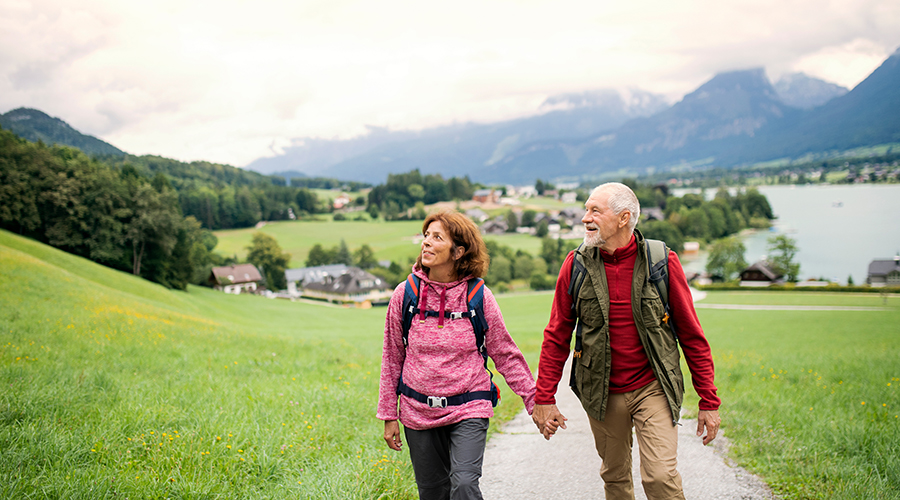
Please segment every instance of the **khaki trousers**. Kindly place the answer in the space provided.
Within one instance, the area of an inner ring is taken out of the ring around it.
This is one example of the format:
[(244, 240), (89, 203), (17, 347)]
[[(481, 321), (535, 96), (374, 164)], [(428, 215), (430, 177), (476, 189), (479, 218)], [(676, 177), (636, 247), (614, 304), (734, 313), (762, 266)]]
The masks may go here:
[(640, 473), (645, 494), (649, 500), (684, 499), (681, 477), (676, 469), (678, 433), (668, 403), (659, 381), (654, 382), (634, 391), (621, 394), (609, 394), (604, 422), (589, 417), (596, 448), (602, 460), (600, 475), (604, 482), (606, 500), (634, 500), (634, 491), (632, 476), (632, 427), (637, 437), (640, 456)]

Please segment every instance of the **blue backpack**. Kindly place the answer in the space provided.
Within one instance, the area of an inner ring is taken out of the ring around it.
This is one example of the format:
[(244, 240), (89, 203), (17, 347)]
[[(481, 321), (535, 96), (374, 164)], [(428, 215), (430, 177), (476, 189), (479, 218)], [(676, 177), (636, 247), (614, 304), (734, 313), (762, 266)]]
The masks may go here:
[[(457, 319), (468, 318), (473, 326), (476, 345), (483, 359), (485, 368), (489, 373), (491, 381), (490, 390), (480, 391), (473, 391), (448, 397), (424, 395), (410, 388), (403, 382), (402, 373), (398, 384), (397, 392), (434, 408), (439, 408), (464, 404), (470, 401), (482, 399), (490, 401), (495, 408), (500, 401), (499, 389), (492, 379), (493, 375), (487, 366), (488, 356), (485, 346), (485, 334), (488, 329), (487, 321), (484, 315), (483, 299), (484, 295), (484, 281), (480, 278), (473, 278), (468, 281), (467, 298), (468, 311), (456, 312), (444, 311), (444, 317), (448, 319)], [(419, 294), (421, 279), (410, 273), (405, 283), (405, 292), (402, 307), (401, 329), (404, 347), (408, 347), (408, 338), (413, 319), (423, 312), (418, 308)], [(437, 317), (440, 312), (426, 309), (425, 316)]]

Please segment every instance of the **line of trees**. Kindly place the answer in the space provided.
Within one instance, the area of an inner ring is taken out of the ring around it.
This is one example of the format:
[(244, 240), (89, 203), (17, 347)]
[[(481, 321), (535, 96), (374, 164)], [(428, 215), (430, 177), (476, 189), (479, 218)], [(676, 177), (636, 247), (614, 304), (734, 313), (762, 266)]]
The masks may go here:
[[(402, 174), (390, 174), (386, 183), (375, 187), (368, 193), (367, 210), (374, 219), (381, 213), (385, 220), (425, 219), (424, 205), (445, 201), (460, 200), (467, 200), (472, 198), (475, 187), (467, 176), (462, 178), (454, 177), (446, 180), (439, 174), (431, 174), (423, 175), (416, 169), (410, 172)], [(406, 212), (415, 207), (411, 215)]]
[(329, 207), (320, 201), (312, 191), (304, 187), (286, 186), (283, 179), (267, 177), (257, 173), (229, 166), (204, 162), (186, 163), (171, 159), (154, 156), (128, 156), (111, 159), (111, 166), (118, 169), (131, 167), (147, 177), (163, 174), (177, 194), (177, 200), (184, 215), (194, 217), (206, 228), (211, 230), (250, 227), (261, 221), (287, 220), (327, 211)]
[(212, 266), (224, 264), (226, 260), (211, 251), (217, 244), (217, 238), (193, 216), (183, 216), (177, 193), (165, 175), (159, 173), (151, 179), (127, 163), (116, 169), (73, 148), (28, 142), (5, 130), (0, 130), (0, 227), (32, 238), (107, 266), (135, 274), (172, 288), (185, 289), (187, 284), (204, 282)]
[(720, 189), (712, 200), (706, 200), (702, 194), (688, 193), (681, 197), (670, 196), (665, 186), (635, 185), (632, 180), (632, 187), (640, 201), (642, 209), (649, 207), (659, 207), (663, 209), (664, 219), (644, 222), (639, 226), (643, 234), (647, 237), (666, 241), (670, 247), (680, 252), (685, 241), (697, 241), (705, 243), (733, 235), (746, 228), (764, 228), (769, 227), (774, 216), (772, 209), (766, 197), (754, 188), (742, 190), (733, 195), (726, 189)]

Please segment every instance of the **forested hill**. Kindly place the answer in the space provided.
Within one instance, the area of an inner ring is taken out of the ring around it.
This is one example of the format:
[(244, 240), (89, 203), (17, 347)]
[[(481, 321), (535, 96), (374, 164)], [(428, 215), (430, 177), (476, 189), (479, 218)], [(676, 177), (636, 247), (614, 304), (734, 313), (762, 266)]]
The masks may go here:
[(90, 155), (112, 155), (117, 156), (126, 155), (123, 151), (95, 137), (81, 133), (59, 118), (52, 117), (41, 111), (29, 108), (18, 108), (0, 115), (0, 127), (11, 131), (20, 137), (33, 142), (41, 141), (47, 144), (56, 144), (74, 147)]
[[(193, 216), (207, 229), (221, 229), (253, 226), (261, 220), (282, 220), (328, 209), (319, 202), (314, 193), (301, 187), (287, 187), (284, 177), (269, 176), (227, 165), (199, 161), (188, 163), (158, 156), (136, 156), (128, 154), (94, 137), (82, 134), (58, 118), (54, 118), (36, 109), (19, 108), (0, 116), (0, 125), (17, 136), (35, 144), (35, 149), (51, 155), (60, 153), (66, 145), (94, 157), (94, 161), (120, 172), (130, 172), (153, 181), (156, 186), (164, 184), (174, 189), (183, 216)], [(14, 163), (1, 166), (5, 169), (18, 162), (35, 160), (19, 158)], [(5, 147), (10, 147), (15, 141), (4, 140)]]
[(164, 158), (124, 156), (108, 157), (89, 156), (75, 148), (27, 141), (6, 130), (0, 130), (0, 227), (114, 268), (127, 271), (172, 288), (185, 288), (188, 283), (203, 283), (213, 265), (221, 265), (224, 258), (211, 252), (217, 242), (210, 229), (251, 226), (262, 220), (286, 219), (328, 209), (310, 189), (278, 185), (276, 179), (232, 167), (199, 162), (188, 164)]

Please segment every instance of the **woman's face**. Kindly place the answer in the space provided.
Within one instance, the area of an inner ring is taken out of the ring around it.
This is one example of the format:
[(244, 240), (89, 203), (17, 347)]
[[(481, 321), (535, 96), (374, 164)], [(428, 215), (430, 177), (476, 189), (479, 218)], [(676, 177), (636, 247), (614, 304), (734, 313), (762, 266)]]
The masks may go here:
[(421, 257), (422, 265), (429, 268), (432, 271), (439, 270), (441, 271), (452, 270), (455, 264), (455, 260), (453, 257), (453, 243), (451, 237), (444, 229), (440, 221), (434, 221), (430, 223), (425, 232), (422, 244)]

